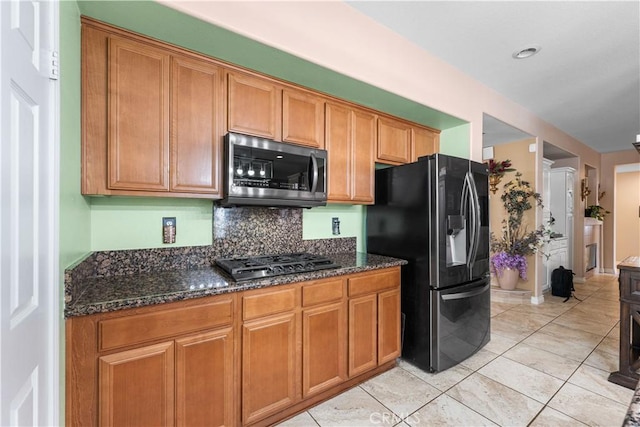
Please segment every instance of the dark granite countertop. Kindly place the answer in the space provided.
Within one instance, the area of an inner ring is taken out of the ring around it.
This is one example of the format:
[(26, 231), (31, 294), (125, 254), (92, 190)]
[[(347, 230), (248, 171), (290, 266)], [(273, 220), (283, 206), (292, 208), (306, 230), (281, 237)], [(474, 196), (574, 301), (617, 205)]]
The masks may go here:
[(220, 294), (241, 291), (342, 275), (402, 265), (407, 264), (404, 260), (376, 255), (356, 252), (327, 254), (325, 256), (333, 260), (341, 268), (298, 274), (291, 274), (256, 280), (236, 282), (216, 267), (208, 267), (137, 274), (87, 278), (74, 286), (75, 294), (70, 297), (65, 307), (65, 317), (70, 317), (100, 313)]

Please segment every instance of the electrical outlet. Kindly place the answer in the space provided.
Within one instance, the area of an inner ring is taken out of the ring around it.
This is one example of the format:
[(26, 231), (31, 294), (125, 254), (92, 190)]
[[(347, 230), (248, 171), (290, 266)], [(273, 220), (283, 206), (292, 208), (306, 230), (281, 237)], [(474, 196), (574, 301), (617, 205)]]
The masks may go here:
[(162, 217), (163, 231), (163, 243), (168, 244), (175, 243), (176, 239), (176, 217)]
[(340, 221), (338, 217), (333, 217), (332, 220), (332, 234), (335, 235), (340, 235)]

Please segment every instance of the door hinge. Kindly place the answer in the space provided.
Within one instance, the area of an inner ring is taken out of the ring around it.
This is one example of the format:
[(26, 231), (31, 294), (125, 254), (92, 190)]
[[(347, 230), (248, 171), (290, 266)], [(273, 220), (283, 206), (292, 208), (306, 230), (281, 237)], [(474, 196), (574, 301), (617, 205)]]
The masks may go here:
[(50, 53), (49, 64), (49, 79), (54, 80), (58, 80), (59, 78), (59, 56), (58, 51), (51, 51)]

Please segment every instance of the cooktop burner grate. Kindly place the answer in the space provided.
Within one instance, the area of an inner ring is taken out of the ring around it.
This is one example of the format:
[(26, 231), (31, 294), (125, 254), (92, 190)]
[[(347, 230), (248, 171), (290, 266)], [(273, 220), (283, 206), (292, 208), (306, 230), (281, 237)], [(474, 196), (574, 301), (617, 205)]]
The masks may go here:
[(239, 281), (255, 279), (280, 275), (316, 271), (326, 269), (331, 269), (341, 267), (328, 258), (318, 255), (306, 253), (293, 253), (289, 254), (283, 254), (247, 257), (223, 258), (216, 259), (216, 264), (231, 276), (234, 280)]

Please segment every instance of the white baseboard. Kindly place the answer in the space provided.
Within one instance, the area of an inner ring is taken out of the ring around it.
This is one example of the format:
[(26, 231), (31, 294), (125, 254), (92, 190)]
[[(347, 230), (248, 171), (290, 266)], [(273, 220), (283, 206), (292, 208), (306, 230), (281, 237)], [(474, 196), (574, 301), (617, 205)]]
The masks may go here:
[(536, 304), (534, 305), (542, 304), (544, 301), (544, 295), (539, 295), (541, 296), (531, 296), (531, 304)]
[(575, 276), (577, 277), (574, 277), (573, 281), (576, 283), (585, 283), (586, 281), (585, 277), (581, 277)]
[(613, 274), (613, 275), (617, 274), (617, 270), (615, 269), (604, 269), (604, 273), (607, 274)]

